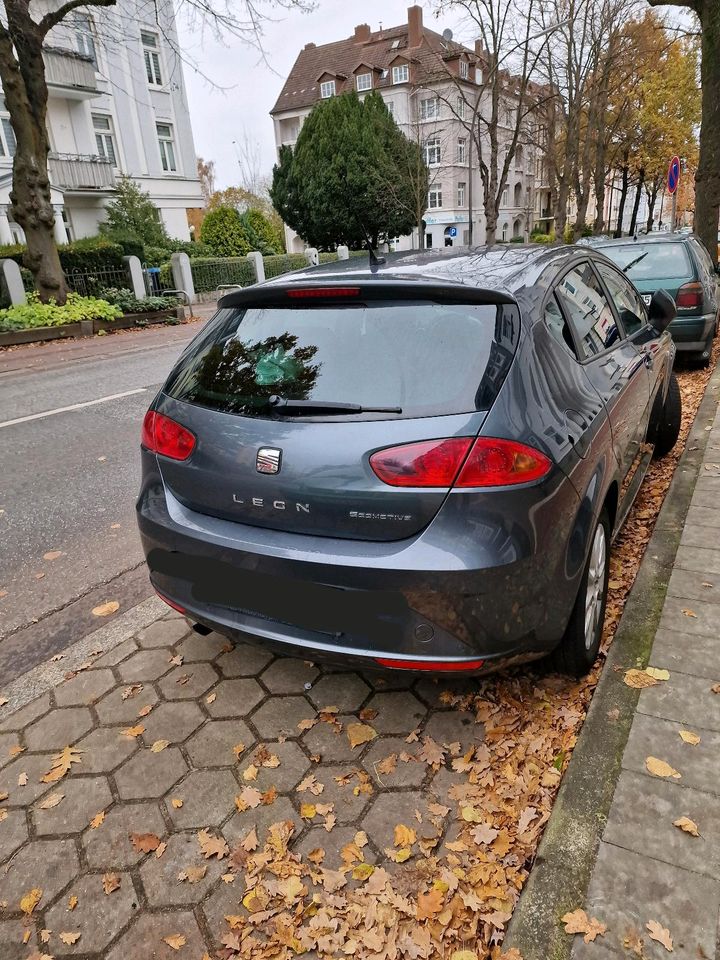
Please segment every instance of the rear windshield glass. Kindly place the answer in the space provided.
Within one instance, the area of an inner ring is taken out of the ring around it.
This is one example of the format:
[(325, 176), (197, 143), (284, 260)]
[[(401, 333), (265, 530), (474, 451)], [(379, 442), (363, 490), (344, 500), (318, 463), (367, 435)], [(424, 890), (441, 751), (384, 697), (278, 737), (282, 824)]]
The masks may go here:
[(643, 281), (681, 279), (691, 277), (693, 273), (690, 261), (684, 243), (672, 242), (665, 243), (661, 242), (645, 243), (640, 242), (615, 246), (604, 246), (600, 249), (621, 268), (632, 281)]
[(268, 400), (273, 394), (287, 399), (359, 404), (364, 407), (401, 407), (403, 418), (457, 413), (489, 408), (503, 380), (514, 351), (517, 331), (513, 323), (503, 321), (503, 308), (492, 305), (441, 304), (410, 301), (373, 301), (339, 306), (223, 308), (181, 358), (166, 384), (165, 392), (173, 398), (231, 413), (263, 417), (273, 416)]

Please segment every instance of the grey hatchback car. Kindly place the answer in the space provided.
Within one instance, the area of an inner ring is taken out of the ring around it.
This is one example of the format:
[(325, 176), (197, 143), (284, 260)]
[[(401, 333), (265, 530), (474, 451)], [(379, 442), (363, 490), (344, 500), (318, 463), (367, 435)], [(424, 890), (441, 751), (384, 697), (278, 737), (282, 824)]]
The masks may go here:
[(328, 659), (361, 667), (480, 673), (554, 652), (558, 668), (578, 675), (590, 668), (598, 652), (604, 618), (609, 547), (639, 488), (650, 458), (671, 450), (680, 425), (680, 395), (672, 370), (675, 346), (665, 329), (676, 313), (671, 298), (659, 291), (648, 306), (613, 262), (589, 248), (515, 247), (396, 255), (381, 265), (352, 261), (329, 264), (231, 293), (220, 300), (218, 312), (185, 350), (145, 416), (142, 435), (142, 484), (136, 511), (152, 584), (160, 596), (195, 622), (200, 633), (210, 629), (308, 659)]

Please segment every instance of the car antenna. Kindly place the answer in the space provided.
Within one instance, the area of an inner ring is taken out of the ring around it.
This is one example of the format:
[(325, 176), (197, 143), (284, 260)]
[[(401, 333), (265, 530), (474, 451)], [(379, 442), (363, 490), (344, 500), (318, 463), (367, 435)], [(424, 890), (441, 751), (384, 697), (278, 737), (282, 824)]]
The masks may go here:
[(366, 243), (369, 255), (369, 264), (371, 269), (376, 269), (381, 265), (386, 263), (386, 258), (377, 256), (376, 252), (374, 251), (371, 239), (362, 222), (360, 225), (366, 239)]

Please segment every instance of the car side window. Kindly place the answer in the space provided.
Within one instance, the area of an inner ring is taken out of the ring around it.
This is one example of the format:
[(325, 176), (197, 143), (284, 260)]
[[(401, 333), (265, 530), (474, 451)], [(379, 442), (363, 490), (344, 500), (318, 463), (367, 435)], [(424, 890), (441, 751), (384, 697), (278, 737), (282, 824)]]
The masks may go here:
[(555, 296), (552, 296), (547, 303), (544, 312), (545, 323), (549, 331), (555, 340), (568, 352), (574, 357), (577, 357), (576, 349), (573, 340), (570, 328), (562, 312)]
[(576, 339), (581, 346), (585, 358), (589, 358), (608, 349), (617, 343), (621, 337), (611, 305), (590, 263), (586, 262), (570, 270), (558, 283), (557, 292), (576, 334)]
[(714, 265), (712, 259), (709, 254), (704, 245), (695, 238), (691, 238), (690, 242), (698, 257), (708, 277), (712, 277), (714, 273)]
[(606, 285), (620, 317), (621, 323), (627, 336), (631, 336), (647, 323), (647, 312), (641, 297), (627, 280), (619, 272), (605, 264), (597, 263), (596, 267)]

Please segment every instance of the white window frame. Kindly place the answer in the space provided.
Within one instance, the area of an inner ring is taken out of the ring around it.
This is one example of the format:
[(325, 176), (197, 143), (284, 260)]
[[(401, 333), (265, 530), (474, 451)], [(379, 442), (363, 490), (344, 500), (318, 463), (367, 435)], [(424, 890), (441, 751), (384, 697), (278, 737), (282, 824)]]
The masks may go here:
[(503, 242), (507, 242), (508, 236), (507, 237), (509, 227), (508, 223), (503, 223), (502, 230), (502, 238)]
[(467, 161), (467, 137), (460, 137), (457, 139), (456, 158), (456, 162), (459, 164), (465, 164)]
[(336, 95), (336, 83), (335, 78), (331, 80), (325, 81), (320, 84), (320, 95), (321, 99), (328, 99)]
[(12, 159), (16, 151), (16, 138), (10, 122), (9, 114), (4, 112), (0, 114), (0, 159)]
[(509, 204), (509, 189), (507, 184), (503, 189), (501, 197), (501, 207), (507, 208)]
[(434, 184), (430, 186), (428, 194), (428, 209), (441, 209), (443, 205), (442, 192), (442, 186), (439, 184)]
[[(93, 126), (93, 131), (99, 156), (112, 162), (113, 167), (118, 168), (118, 158), (113, 119), (111, 115), (97, 112), (93, 112), (91, 115)], [(103, 127), (102, 122), (107, 120), (107, 127)], [(111, 148), (108, 150), (108, 143)]]
[(457, 117), (461, 120), (466, 120), (466, 102), (463, 97), (458, 97), (457, 102)]
[(466, 204), (466, 182), (458, 182), (457, 187), (457, 204), (458, 208), (463, 208)]
[(423, 147), (423, 153), (426, 165), (429, 167), (439, 166), (442, 161), (442, 145), (439, 137), (431, 137), (424, 142)]
[(459, 73), (460, 79), (466, 80), (469, 79), (469, 66), (467, 61), (462, 58), (459, 62)]
[(93, 64), (97, 65), (97, 55), (94, 35), (92, 18), (87, 14), (80, 12), (76, 16), (72, 24), (75, 34), (76, 46), (79, 53), (92, 59)]
[(475, 72), (475, 80), (476, 84), (481, 85), (483, 84), (483, 71), (481, 67), (476, 67)]
[(372, 89), (373, 86), (372, 81), (372, 73), (368, 72), (369, 73), (358, 74), (356, 77), (356, 88), (357, 92), (364, 92)]
[(385, 104), (390, 114), (394, 118), (395, 116), (395, 101), (391, 100), (385, 100)]
[(164, 66), (161, 55), (161, 48), (158, 34), (151, 30), (141, 30), (140, 33), (146, 76), (148, 86), (155, 87), (164, 87)]
[(440, 102), (438, 97), (434, 96), (427, 98), (421, 99), (419, 105), (419, 118), (421, 121), (438, 119), (440, 112)]
[(406, 62), (406, 64), (397, 65), (392, 67), (392, 81), (393, 85), (409, 82), (409, 66)]
[[(156, 124), (156, 132), (159, 148), (161, 163), (163, 173), (178, 173), (177, 156), (174, 137), (174, 129), (171, 123), (160, 122)], [(167, 128), (169, 134), (162, 134), (160, 128)]]

